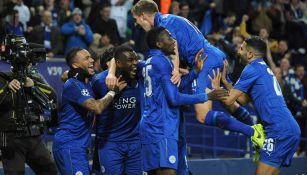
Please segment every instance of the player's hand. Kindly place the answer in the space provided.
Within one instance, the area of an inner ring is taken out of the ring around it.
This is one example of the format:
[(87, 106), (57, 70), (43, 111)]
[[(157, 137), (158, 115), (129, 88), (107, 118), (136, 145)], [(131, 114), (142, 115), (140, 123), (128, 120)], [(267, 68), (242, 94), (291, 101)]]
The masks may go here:
[(227, 82), (227, 75), (229, 64), (227, 60), (224, 60), (224, 64), (222, 73), (220, 74), (222, 75), (221, 78), (222, 82)]
[(109, 89), (115, 91), (117, 93), (123, 90), (127, 85), (126, 81), (122, 79), (122, 76), (121, 76), (117, 79), (115, 87), (113, 89)]
[(13, 79), (8, 85), (9, 88), (15, 93), (21, 88), (21, 84), (17, 79)]
[(208, 97), (208, 100), (214, 101), (215, 100), (221, 101), (226, 100), (229, 95), (228, 91), (224, 89), (215, 89), (211, 91), (212, 92), (207, 93)]
[(219, 68), (218, 68), (216, 73), (214, 69), (212, 70), (213, 76), (212, 78), (209, 74), (208, 76), (211, 81), (212, 85), (212, 88), (215, 89), (220, 89), (221, 74)]
[(207, 59), (208, 55), (206, 55), (203, 57), (201, 57), (204, 51), (203, 47), (201, 50), (199, 50), (195, 57), (195, 70), (199, 73), (203, 68), (203, 64), (206, 59)]
[(174, 68), (174, 70), (172, 72), (171, 82), (176, 85), (179, 86), (181, 81), (181, 75), (183, 74), (180, 73), (178, 69)]
[(64, 83), (68, 78), (68, 73), (69, 71), (67, 69), (66, 72), (65, 70), (61, 76), (61, 79)]
[(114, 89), (116, 85), (117, 81), (117, 80), (116, 76), (112, 74), (109, 72), (106, 78), (106, 84), (109, 90), (110, 89)]

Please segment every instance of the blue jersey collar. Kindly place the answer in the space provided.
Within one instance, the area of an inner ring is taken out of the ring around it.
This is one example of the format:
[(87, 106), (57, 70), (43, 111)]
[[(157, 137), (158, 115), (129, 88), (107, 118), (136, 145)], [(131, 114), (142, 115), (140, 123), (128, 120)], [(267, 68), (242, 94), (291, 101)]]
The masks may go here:
[(154, 27), (155, 27), (159, 26), (162, 16), (163, 15), (159, 12), (158, 11), (155, 15), (154, 20)]
[(148, 53), (150, 57), (155, 56), (166, 56), (163, 51), (162, 51), (158, 49), (150, 49), (148, 52)]
[(249, 64), (251, 64), (255, 62), (259, 62), (263, 61), (263, 58), (256, 58), (256, 59), (250, 62)]

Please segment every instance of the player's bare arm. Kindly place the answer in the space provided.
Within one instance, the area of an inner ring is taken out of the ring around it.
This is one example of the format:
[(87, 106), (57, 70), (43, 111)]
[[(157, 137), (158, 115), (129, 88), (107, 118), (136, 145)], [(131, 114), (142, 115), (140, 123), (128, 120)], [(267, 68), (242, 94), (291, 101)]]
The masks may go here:
[(95, 114), (99, 114), (103, 112), (106, 107), (111, 103), (113, 99), (116, 94), (116, 92), (123, 90), (127, 85), (128, 84), (124, 81), (120, 81), (118, 79), (115, 88), (110, 90), (103, 98), (96, 100), (92, 98), (89, 99), (85, 101), (82, 105), (89, 110), (95, 113)]

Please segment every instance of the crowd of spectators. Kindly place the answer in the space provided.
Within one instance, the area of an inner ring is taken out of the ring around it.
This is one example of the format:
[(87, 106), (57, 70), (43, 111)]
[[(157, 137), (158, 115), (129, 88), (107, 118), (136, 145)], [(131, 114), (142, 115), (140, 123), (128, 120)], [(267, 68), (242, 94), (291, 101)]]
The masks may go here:
[[(307, 0), (196, 0), (178, 1), (170, 0), (170, 4), (157, 2), (161, 9), (169, 9), (167, 12), (185, 17), (195, 24), (210, 42), (220, 48), (227, 54), (231, 67), (232, 78), (235, 83), (239, 75), (243, 68), (236, 54), (236, 50), (244, 40), (252, 35), (258, 35), (267, 41), (268, 51), (266, 60), (274, 72), (280, 84), (289, 108), (300, 124), (303, 136), (307, 137), (307, 76), (305, 72), (307, 65)], [(95, 60), (96, 60), (109, 48), (123, 44), (129, 45), (141, 55), (146, 54), (145, 33), (142, 29), (135, 25), (130, 10), (136, 0), (11, 0), (2, 0), (0, 4), (0, 36), (1, 40), (6, 34), (18, 34), (26, 37), (27, 41), (43, 44), (48, 52), (48, 59), (57, 58), (63, 58), (70, 48), (77, 46), (90, 50)]]

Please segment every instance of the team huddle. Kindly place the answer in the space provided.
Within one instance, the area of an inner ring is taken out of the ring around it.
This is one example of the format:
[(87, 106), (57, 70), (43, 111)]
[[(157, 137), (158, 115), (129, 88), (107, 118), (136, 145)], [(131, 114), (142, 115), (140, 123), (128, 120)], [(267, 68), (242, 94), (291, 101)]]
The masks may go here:
[[(180, 115), (180, 105), (193, 105), (195, 110), (196, 118), (200, 123), (232, 131), (239, 132), (250, 138), (256, 151), (257, 175), (277, 175), (281, 166), (289, 166), (300, 140), (300, 129), (285, 103), (277, 80), (271, 70), (263, 60), (266, 52), (266, 43), (257, 36), (245, 40), (238, 51), (241, 59), (246, 65), (238, 81), (232, 87), (227, 74), (228, 64), (224, 53), (209, 43), (194, 25), (185, 18), (169, 14), (160, 14), (157, 6), (153, 1), (141, 0), (131, 9), (136, 24), (143, 28), (147, 33), (146, 41), (149, 48), (148, 55), (145, 61), (140, 61), (134, 50), (126, 46), (118, 46), (111, 54), (112, 59), (109, 63), (109, 69), (96, 75), (93, 68), (93, 60), (87, 50), (80, 48), (71, 49), (66, 57), (66, 61), (70, 69), (63, 91), (59, 126), (54, 138), (53, 153), (58, 168), (62, 174), (91, 174), (87, 149), (90, 145), (92, 131), (97, 129), (98, 147), (98, 155), (101, 173), (118, 175), (123, 174), (142, 174), (146, 172), (150, 175), (163, 175), (188, 174), (185, 147), (179, 143), (181, 138), (179, 128), (181, 122)], [(245, 108), (240, 106), (252, 102), (258, 114), (260, 123), (254, 124)], [(190, 72), (180, 77), (179, 68), (179, 61), (184, 59), (190, 68)], [(220, 101), (228, 109), (229, 113), (212, 110), (212, 101)], [(180, 92), (186, 87), (191, 87), (192, 91), (189, 95)]]

